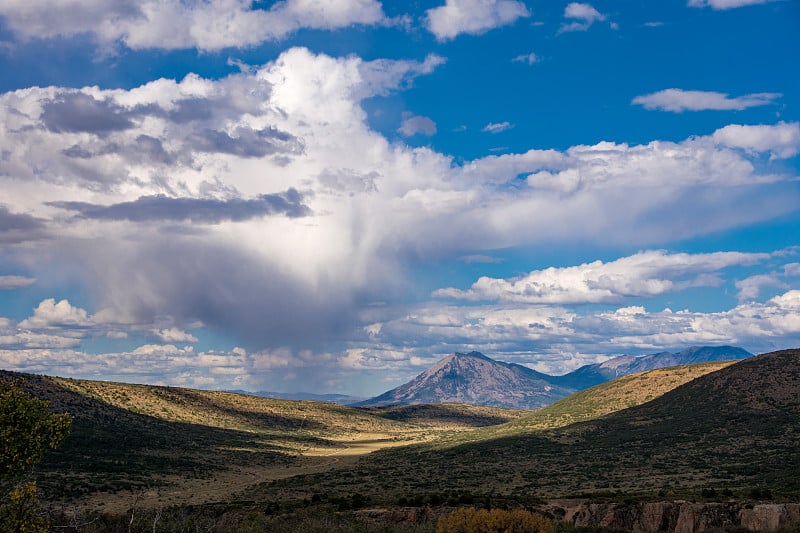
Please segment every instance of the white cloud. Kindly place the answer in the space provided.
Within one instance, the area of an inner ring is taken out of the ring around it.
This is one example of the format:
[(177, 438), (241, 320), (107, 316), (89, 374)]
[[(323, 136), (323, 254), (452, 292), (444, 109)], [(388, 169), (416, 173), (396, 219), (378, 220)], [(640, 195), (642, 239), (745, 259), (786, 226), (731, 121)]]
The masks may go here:
[(617, 302), (630, 297), (649, 297), (699, 286), (718, 286), (721, 282), (716, 273), (725, 268), (736, 265), (750, 265), (769, 258), (769, 254), (749, 254), (734, 252), (722, 252), (707, 254), (670, 254), (663, 251), (647, 251), (606, 263), (597, 261), (576, 266), (533, 271), (519, 278), (501, 279), (482, 277), (466, 291), (452, 288), (441, 289), (434, 292), (433, 297), (451, 298), (472, 301), (512, 302), (538, 304), (580, 304)]
[(572, 2), (566, 6), (564, 13), (564, 18), (571, 19), (577, 19), (577, 21), (562, 24), (559, 30), (559, 33), (578, 31), (586, 31), (597, 21), (602, 21), (607, 19), (606, 15), (602, 14), (589, 4), (585, 3)]
[(784, 275), (794, 277), (800, 276), (800, 263), (791, 263), (784, 265)]
[(14, 32), (26, 38), (46, 38), (90, 34), (101, 44), (112, 46), (119, 42), (132, 49), (160, 48), (165, 49), (197, 48), (208, 52), (228, 47), (249, 47), (271, 40), (281, 39), (301, 28), (333, 30), (358, 24), (376, 24), (387, 23), (380, 3), (374, 0), (288, 0), (275, 3), (270, 10), (253, 9), (249, 0), (213, 0), (206, 2), (183, 2), (179, 0), (126, 0), (111, 2), (96, 0), (60, 2), (55, 3), (44, 0), (4, 2), (0, 4), (0, 14)]
[(672, 88), (645, 95), (635, 97), (631, 103), (644, 106), (646, 109), (676, 112), (711, 110), (739, 110), (771, 104), (783, 95), (779, 93), (757, 93), (731, 98), (728, 94), (710, 91), (697, 91)]
[(67, 299), (63, 299), (57, 302), (53, 298), (49, 298), (42, 301), (34, 310), (34, 314), (18, 324), (21, 329), (42, 329), (54, 327), (87, 327), (93, 325), (93, 322), (88, 315), (87, 311), (81, 308), (72, 306)]
[(749, 301), (757, 299), (763, 287), (776, 287), (786, 289), (787, 285), (774, 274), (758, 274), (735, 282), (735, 286), (739, 291), (738, 297), (740, 302)]
[(716, 10), (724, 10), (752, 5), (764, 4), (776, 0), (688, 0), (687, 5), (691, 7), (710, 7)]
[(499, 123), (490, 123), (485, 126), (481, 131), (490, 133), (494, 134), (502, 132), (512, 128), (514, 126), (510, 122), (506, 121)]
[(14, 289), (26, 287), (36, 283), (36, 278), (32, 278), (24, 276), (10, 275), (0, 276), (0, 290), (7, 289)]
[[(335, 361), (326, 346), (364, 349), (365, 325), (384, 323), (370, 357), (398, 350), (393, 331), (431, 328), (432, 340), (422, 348), (409, 347), (409, 358), (445, 352), (461, 342), (492, 350), (523, 349), (512, 333), (527, 342), (547, 337), (550, 330), (568, 334), (570, 317), (542, 324), (530, 312), (506, 311), (488, 321), (472, 310), (465, 327), (448, 311), (425, 326), (382, 316), (374, 302), (387, 302), (417, 286), (412, 262), (471, 256), (490, 256), (505, 247), (594, 242), (651, 248), (694, 236), (766, 220), (796, 210), (800, 201), (793, 174), (763, 156), (783, 157), (800, 148), (796, 123), (724, 128), (711, 135), (633, 145), (610, 142), (484, 157), (463, 163), (429, 148), (392, 142), (369, 127), (362, 100), (405, 88), (443, 63), (443, 58), (364, 61), (355, 56), (333, 57), (294, 47), (268, 63), (215, 81), (191, 75), (181, 80), (158, 80), (130, 89), (42, 87), (0, 94), (0, 188), (14, 213), (0, 210), (0, 217), (35, 226), (39, 233), (17, 260), (22, 271), (35, 272), (42, 287), (71, 276), (71, 281), (83, 284), (101, 311), (76, 317), (92, 325), (30, 331), (55, 337), (50, 345), (73, 346), (77, 340), (128, 334), (130, 339), (146, 338), (151, 330), (194, 330), (193, 322), (236, 333), (242, 340), (269, 353), (284, 347), (312, 368), (317, 356)], [(220, 216), (231, 205), (262, 206), (246, 218)], [(8, 346), (27, 347), (18, 327), (10, 328)], [(567, 353), (598, 354), (560, 343), (557, 348)], [(484, 344), (476, 334), (508, 331)], [(168, 206), (181, 206), (181, 217), (163, 217)], [(43, 265), (58, 264), (58, 274), (48, 274)], [(262, 208), (277, 203), (289, 208), (277, 211)]]
[(452, 39), (463, 33), (478, 35), (500, 26), (511, 24), (520, 18), (530, 17), (530, 12), (524, 3), (514, 0), (446, 0), (445, 5), (426, 11), (426, 26), (440, 41)]
[(454, 350), (477, 350), (501, 360), (518, 362), (547, 373), (564, 373), (586, 364), (602, 360), (610, 355), (629, 354), (634, 355), (693, 345), (732, 345), (741, 346), (755, 353), (795, 347), (800, 330), (800, 290), (790, 290), (763, 303), (747, 302), (719, 312), (663, 311), (648, 311), (642, 306), (631, 306), (608, 310), (589, 310), (580, 312), (559, 307), (525, 304), (449, 306), (431, 303), (421, 305), (403, 316), (388, 317), (372, 326), (376, 333), (371, 339), (374, 354), (402, 339), (414, 339), (413, 353), (447, 353)]
[(773, 158), (786, 159), (794, 156), (800, 153), (800, 123), (789, 123), (782, 122), (773, 126), (760, 125), (756, 126), (740, 125), (729, 125), (715, 131), (712, 136), (713, 141), (719, 145), (735, 148), (740, 148), (755, 153), (769, 152)]
[(517, 56), (512, 59), (512, 62), (516, 62), (527, 63), (528, 65), (532, 65), (541, 61), (541, 58), (534, 53), (530, 53), (526, 54), (522, 54)]
[(431, 136), (435, 134), (437, 130), (435, 122), (430, 118), (423, 116), (414, 115), (410, 113), (404, 113), (401, 126), (398, 130), (401, 134), (407, 137), (411, 137), (417, 134), (421, 134), (427, 136)]
[(198, 342), (198, 338), (191, 334), (178, 328), (173, 327), (157, 330), (153, 330), (152, 333), (155, 338), (164, 343), (194, 343)]

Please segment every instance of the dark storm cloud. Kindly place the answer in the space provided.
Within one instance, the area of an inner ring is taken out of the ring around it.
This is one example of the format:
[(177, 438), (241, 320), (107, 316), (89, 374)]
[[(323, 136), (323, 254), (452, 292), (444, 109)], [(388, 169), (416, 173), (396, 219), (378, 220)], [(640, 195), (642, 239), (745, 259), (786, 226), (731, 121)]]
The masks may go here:
[(178, 156), (165, 150), (160, 139), (143, 134), (136, 137), (132, 143), (121, 145), (115, 142), (105, 144), (95, 150), (91, 150), (83, 146), (77, 144), (61, 151), (63, 155), (73, 159), (90, 159), (94, 157), (112, 154), (118, 154), (130, 162), (139, 164), (148, 162), (169, 165), (173, 164), (178, 160)]
[(139, 135), (135, 141), (134, 152), (152, 161), (164, 164), (171, 164), (176, 161), (176, 157), (165, 150), (162, 143), (159, 139), (146, 135)]
[(212, 118), (212, 111), (216, 106), (213, 105), (217, 102), (211, 102), (207, 99), (193, 98), (195, 99), (186, 99), (180, 100), (175, 104), (175, 108), (163, 114), (171, 121), (180, 124), (200, 120), (204, 121)]
[(299, 217), (311, 215), (311, 209), (303, 203), (303, 195), (294, 189), (290, 189), (283, 193), (261, 195), (253, 199), (244, 199), (238, 198), (227, 200), (188, 198), (172, 198), (161, 195), (141, 197), (135, 201), (119, 203), (106, 206), (81, 202), (52, 202), (47, 205), (78, 212), (81, 217), (90, 219), (109, 220), (125, 220), (137, 222), (156, 221), (189, 221), (207, 224), (215, 224), (225, 221), (241, 221), (271, 215), (284, 215), (290, 217)]
[(83, 132), (99, 134), (129, 129), (135, 126), (129, 117), (129, 112), (120, 106), (105, 100), (97, 100), (91, 96), (81, 93), (65, 93), (56, 99), (45, 104), (41, 116), (46, 128), (54, 132)]
[(242, 157), (262, 157), (268, 155), (280, 153), (303, 153), (303, 144), (298, 138), (272, 127), (257, 130), (241, 127), (236, 129), (234, 136), (222, 131), (208, 129), (198, 134), (192, 135), (188, 140), (192, 147), (198, 151), (230, 154)]
[(86, 280), (99, 299), (114, 298), (102, 304), (122, 309), (143, 323), (151, 322), (154, 316), (169, 316), (179, 325), (199, 321), (213, 330), (229, 332), (247, 348), (327, 346), (349, 334), (358, 322), (357, 311), (358, 303), (345, 283), (333, 277), (311, 285), (295, 276), (292, 269), (231, 243), (208, 238), (199, 240), (192, 236), (146, 234), (137, 242), (112, 239), (71, 241), (65, 249), (74, 260), (87, 267)]
[(37, 239), (42, 237), (44, 232), (44, 223), (41, 219), (25, 214), (12, 213), (6, 206), (0, 204), (0, 243), (11, 243)]

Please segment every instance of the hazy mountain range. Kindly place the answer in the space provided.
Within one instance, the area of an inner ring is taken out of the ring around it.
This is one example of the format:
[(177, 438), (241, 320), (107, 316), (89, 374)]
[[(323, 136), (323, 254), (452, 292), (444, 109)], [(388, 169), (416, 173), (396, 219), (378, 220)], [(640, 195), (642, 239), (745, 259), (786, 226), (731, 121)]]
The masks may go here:
[(496, 361), (478, 352), (462, 353), (452, 353), (409, 382), (368, 400), (355, 404), (359, 406), (378, 406), (451, 402), (523, 409), (539, 408), (548, 405), (573, 393), (625, 375), (666, 367), (702, 362), (745, 359), (754, 355), (738, 347), (721, 346), (717, 347), (691, 347), (676, 353), (662, 352), (641, 356), (619, 356), (604, 362), (588, 365), (562, 376), (553, 376), (538, 372), (518, 364)]

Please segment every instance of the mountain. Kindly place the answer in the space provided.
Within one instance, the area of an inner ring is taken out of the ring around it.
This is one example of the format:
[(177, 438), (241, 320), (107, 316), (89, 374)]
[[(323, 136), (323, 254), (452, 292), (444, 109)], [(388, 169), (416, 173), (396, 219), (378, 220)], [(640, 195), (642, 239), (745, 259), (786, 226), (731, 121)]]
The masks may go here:
[(691, 347), (675, 353), (661, 352), (637, 357), (631, 356), (621, 356), (610, 359), (604, 362), (583, 366), (572, 372), (564, 375), (551, 378), (552, 382), (563, 387), (581, 390), (606, 382), (621, 376), (657, 369), (696, 363), (733, 360), (739, 360), (753, 357), (753, 354), (741, 348), (729, 346), (706, 347)]
[(362, 406), (377, 406), (437, 403), (464, 403), (522, 409), (538, 408), (576, 392), (572, 389), (551, 382), (553, 378), (520, 365), (496, 361), (478, 352), (456, 353), (447, 356), (409, 382), (376, 397), (355, 405)]
[(586, 365), (566, 375), (556, 376), (541, 373), (517, 364), (496, 361), (478, 352), (462, 353), (452, 353), (409, 382), (373, 398), (351, 405), (363, 407), (436, 403), (465, 403), (478, 405), (522, 409), (532, 409), (549, 405), (576, 392), (601, 384), (622, 376), (661, 368), (705, 362), (742, 359), (752, 357), (751, 353), (738, 347), (722, 346), (718, 347), (691, 347), (677, 353), (661, 352), (643, 356), (618, 356), (602, 363)]
[[(467, 440), (435, 440), (423, 445), (381, 451), (362, 458), (356, 475), (346, 477), (335, 472), (305, 480), (296, 478), (264, 487), (264, 499), (290, 489), (299, 491), (302, 484), (342, 493), (358, 491), (378, 495), (386, 501), (407, 496), (414, 491), (465, 494), (499, 503), (505, 500), (519, 503), (521, 498), (575, 498), (581, 500), (622, 498), (700, 498), (702, 494), (724, 494), (749, 501), (774, 498), (795, 501), (800, 494), (800, 445), (800, 350), (788, 350), (752, 357), (698, 377), (648, 402), (564, 427), (542, 430), (511, 421), (513, 433), (493, 432), (489, 427), (462, 434)], [(588, 400), (582, 409), (593, 408)]]

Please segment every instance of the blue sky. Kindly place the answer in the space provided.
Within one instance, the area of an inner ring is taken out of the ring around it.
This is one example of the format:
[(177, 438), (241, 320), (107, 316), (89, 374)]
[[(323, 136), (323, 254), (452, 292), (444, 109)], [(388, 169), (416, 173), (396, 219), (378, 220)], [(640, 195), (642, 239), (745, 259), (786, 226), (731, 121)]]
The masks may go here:
[(728, 343), (758, 352), (800, 346), (800, 101), (797, 61), (800, 7), (793, 1), (736, 0), (545, 2), (510, 0), (448, 0), (382, 3), (376, 0), (288, 0), (284, 2), (142, 0), (58, 2), (31, 0), (0, 4), (0, 307), (0, 368), (49, 374), (206, 388), (376, 394), (406, 381), (447, 353), (472, 350), (554, 374), (614, 356)]

